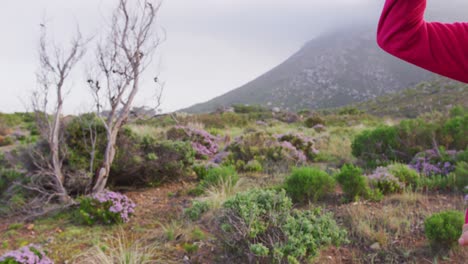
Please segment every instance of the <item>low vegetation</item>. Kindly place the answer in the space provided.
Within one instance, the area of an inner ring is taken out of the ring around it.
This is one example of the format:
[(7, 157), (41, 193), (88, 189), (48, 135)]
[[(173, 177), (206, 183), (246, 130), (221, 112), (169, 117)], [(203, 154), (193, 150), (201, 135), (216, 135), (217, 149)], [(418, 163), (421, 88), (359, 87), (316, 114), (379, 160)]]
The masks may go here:
[(106, 142), (105, 133), (95, 115), (91, 114), (68, 118), (62, 125), (64, 133), (63, 158), (64, 186), (72, 201), (62, 208), (59, 197), (51, 197), (45, 204), (35, 184), (43, 178), (38, 177), (37, 169), (48, 150), (41, 137), (23, 141), (12, 135), (13, 130), (30, 138), (36, 133), (28, 114), (2, 114), (0, 119), (1, 135), (15, 138), (13, 145), (1, 147), (0, 166), (0, 241), (0, 263), (21, 263), (15, 257), (25, 253), (36, 259), (34, 263), (64, 262), (75, 263), (215, 263), (230, 261), (240, 263), (416, 263), (421, 259), (432, 259), (440, 263), (461, 262), (468, 257), (456, 244), (463, 222), (463, 194), (468, 186), (467, 109), (456, 107), (447, 112), (434, 113), (413, 119), (387, 121), (349, 108), (334, 112), (304, 112), (278, 115), (259, 107), (236, 106), (233, 112), (155, 118), (146, 120), (131, 120), (122, 128), (117, 139), (115, 161), (110, 169), (108, 189), (92, 195), (93, 176), (104, 158), (101, 154)]

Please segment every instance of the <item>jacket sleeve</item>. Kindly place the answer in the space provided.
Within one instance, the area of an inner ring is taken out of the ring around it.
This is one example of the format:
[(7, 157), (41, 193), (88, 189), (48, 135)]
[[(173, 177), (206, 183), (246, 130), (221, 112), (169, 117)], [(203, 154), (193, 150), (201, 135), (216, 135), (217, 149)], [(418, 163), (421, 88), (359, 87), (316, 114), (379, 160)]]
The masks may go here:
[(448, 24), (433, 22), (435, 23), (429, 23), (424, 20), (424, 14), (426, 7), (426, 0), (386, 0), (383, 12), (378, 26), (377, 41), (379, 45), (382, 49), (395, 56), (406, 61), (428, 70), (453, 79), (468, 83), (468, 23), (458, 23)]

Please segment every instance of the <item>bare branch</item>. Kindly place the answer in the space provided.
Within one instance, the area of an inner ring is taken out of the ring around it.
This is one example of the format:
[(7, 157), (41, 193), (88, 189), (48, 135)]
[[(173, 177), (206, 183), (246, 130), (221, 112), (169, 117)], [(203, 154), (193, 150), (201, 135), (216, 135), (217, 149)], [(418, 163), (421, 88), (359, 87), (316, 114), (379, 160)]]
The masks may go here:
[[(49, 157), (41, 157), (41, 164), (47, 164), (47, 169), (40, 169), (37, 174), (47, 178), (41, 180), (49, 183), (51, 188), (45, 190), (55, 192), (53, 196), (60, 196), (62, 201), (68, 200), (68, 194), (64, 187), (65, 176), (62, 170), (63, 158), (63, 149), (60, 148), (63, 137), (61, 130), (61, 124), (62, 112), (64, 101), (64, 86), (69, 75), (72, 70), (85, 54), (85, 42), (79, 30), (77, 32), (76, 37), (72, 40), (70, 49), (66, 51), (55, 45), (50, 45), (47, 41), (46, 26), (44, 22), (41, 26), (41, 36), (39, 42), (39, 70), (37, 76), (38, 89), (33, 92), (32, 101), (33, 110), (36, 114), (36, 122), (43, 137), (47, 141), (50, 153)], [(55, 101), (53, 105), (53, 112), (49, 114), (50, 92), (55, 92)], [(38, 168), (43, 168), (43, 166), (38, 166)]]
[[(96, 49), (96, 59), (99, 71), (94, 78), (89, 78), (88, 83), (95, 99), (98, 115), (101, 116), (107, 132), (107, 144), (103, 163), (94, 178), (93, 193), (101, 192), (105, 188), (111, 165), (114, 159), (116, 139), (119, 131), (127, 120), (136, 96), (140, 88), (141, 78), (161, 41), (155, 29), (157, 14), (161, 5), (160, 1), (154, 0), (145, 0), (139, 1), (131, 7), (128, 0), (120, 0), (114, 12), (108, 35), (104, 42), (100, 43)], [(104, 118), (100, 113), (102, 109), (102, 98), (105, 98), (109, 107), (109, 112)], [(161, 93), (157, 95), (157, 106), (159, 108), (163, 86), (161, 86)]]

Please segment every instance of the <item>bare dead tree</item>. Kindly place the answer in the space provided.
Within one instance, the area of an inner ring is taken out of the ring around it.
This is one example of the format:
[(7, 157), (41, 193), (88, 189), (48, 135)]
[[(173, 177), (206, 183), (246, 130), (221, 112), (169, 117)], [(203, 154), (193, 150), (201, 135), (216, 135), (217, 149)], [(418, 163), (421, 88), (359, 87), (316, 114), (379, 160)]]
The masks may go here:
[[(39, 69), (37, 73), (37, 78), (38, 88), (32, 93), (32, 108), (36, 115), (36, 122), (42, 136), (47, 141), (50, 154), (44, 157), (45, 162), (37, 162), (38, 168), (37, 174), (41, 174), (41, 181), (45, 187), (39, 192), (43, 194), (51, 193), (50, 197), (59, 197), (62, 202), (68, 201), (69, 197), (64, 186), (65, 176), (62, 170), (63, 158), (60, 147), (62, 139), (61, 126), (61, 119), (63, 108), (66, 81), (70, 73), (85, 53), (85, 43), (79, 30), (75, 38), (71, 41), (71, 45), (70, 49), (66, 51), (55, 45), (48, 43), (45, 24), (41, 24), (41, 34), (39, 42)], [(51, 107), (52, 113), (48, 114)]]
[[(107, 143), (102, 164), (94, 175), (92, 193), (98, 193), (104, 190), (116, 152), (116, 142), (119, 131), (126, 121), (135, 98), (140, 88), (142, 76), (152, 60), (154, 53), (163, 41), (156, 28), (156, 19), (161, 3), (157, 0), (141, 0), (137, 1), (119, 0), (118, 5), (113, 14), (107, 38), (97, 46), (96, 54), (98, 73), (92, 78), (88, 78), (88, 83), (93, 93), (96, 103), (98, 114), (102, 119), (106, 130)], [(104, 117), (101, 112), (104, 107), (109, 107), (109, 112)], [(157, 77), (154, 81), (157, 85)]]

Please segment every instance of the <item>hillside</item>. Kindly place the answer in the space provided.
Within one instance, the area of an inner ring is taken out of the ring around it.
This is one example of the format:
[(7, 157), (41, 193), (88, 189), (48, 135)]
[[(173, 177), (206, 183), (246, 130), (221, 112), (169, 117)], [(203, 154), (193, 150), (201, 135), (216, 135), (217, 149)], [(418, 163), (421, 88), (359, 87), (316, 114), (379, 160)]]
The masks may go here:
[(357, 108), (378, 116), (387, 116), (412, 118), (424, 113), (434, 111), (442, 111), (456, 105), (462, 105), (468, 108), (468, 85), (442, 78), (432, 82), (423, 82), (411, 88), (396, 93), (385, 95), (362, 103), (354, 104)]
[(433, 74), (396, 59), (382, 51), (375, 42), (375, 30), (363, 30), (354, 32), (342, 31), (322, 36), (309, 42), (301, 49), (280, 65), (243, 86), (207, 102), (182, 110), (188, 112), (210, 112), (221, 106), (228, 106), (239, 103), (246, 104), (255, 104), (273, 107), (289, 108), (290, 110), (327, 108), (344, 106), (353, 103), (369, 100), (388, 93), (395, 93), (420, 82), (434, 78)]

